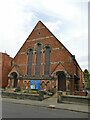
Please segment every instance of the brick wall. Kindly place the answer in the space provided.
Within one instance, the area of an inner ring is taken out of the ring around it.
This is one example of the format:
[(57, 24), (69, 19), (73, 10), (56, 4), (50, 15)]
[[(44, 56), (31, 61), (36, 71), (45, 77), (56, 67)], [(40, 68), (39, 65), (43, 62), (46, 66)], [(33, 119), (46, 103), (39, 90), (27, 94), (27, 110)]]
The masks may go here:
[(11, 69), (11, 62), (12, 58), (6, 53), (0, 53), (1, 54), (0, 57), (0, 61), (2, 64), (0, 67), (1, 71), (0, 74), (0, 83), (2, 81), (2, 85), (0, 84), (0, 88), (2, 86), (3, 88), (7, 86), (8, 80), (8, 75)]
[[(26, 66), (27, 66), (28, 61), (27, 56), (28, 58), (27, 53), (27, 49), (32, 48), (35, 50), (35, 46), (38, 42), (42, 43), (42, 50), (44, 50), (44, 46), (49, 45), (50, 45), (52, 50), (51, 49), (50, 62), (51, 62), (50, 67), (50, 71), (52, 72), (54, 68), (55, 68), (59, 61), (60, 62), (64, 65), (64, 66), (66, 70), (66, 71), (70, 71), (71, 73), (72, 69), (72, 60), (70, 52), (68, 51), (67, 50), (56, 38), (52, 35), (50, 31), (47, 30), (45, 26), (43, 27), (44, 26), (40, 23), (39, 23), (36, 28), (27, 39), (24, 44), (19, 51), (15, 57), (13, 61), (14, 61), (14, 64), (18, 64), (19, 65), (22, 72), (22, 74), (26, 74), (27, 72)], [(36, 73), (35, 72), (35, 59), (36, 55), (34, 54), (33, 53), (32, 67), (33, 65), (32, 70), (32, 74)], [(45, 53), (42, 53), (41, 62), (42, 66), (41, 64), (41, 73), (44, 73), (42, 72), (44, 65), (44, 59)], [(39, 33), (41, 34), (38, 34)]]
[(0, 53), (0, 88), (2, 84), (2, 53)]

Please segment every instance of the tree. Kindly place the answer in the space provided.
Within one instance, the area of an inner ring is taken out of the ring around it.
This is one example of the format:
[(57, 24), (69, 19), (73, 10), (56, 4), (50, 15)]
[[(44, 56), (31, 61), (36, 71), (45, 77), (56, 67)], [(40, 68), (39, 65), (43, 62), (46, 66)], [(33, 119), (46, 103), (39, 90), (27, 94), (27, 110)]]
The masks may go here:
[(90, 75), (88, 70), (86, 68), (83, 73), (84, 75), (84, 88), (88, 90), (90, 90), (90, 84), (89, 79), (90, 81)]

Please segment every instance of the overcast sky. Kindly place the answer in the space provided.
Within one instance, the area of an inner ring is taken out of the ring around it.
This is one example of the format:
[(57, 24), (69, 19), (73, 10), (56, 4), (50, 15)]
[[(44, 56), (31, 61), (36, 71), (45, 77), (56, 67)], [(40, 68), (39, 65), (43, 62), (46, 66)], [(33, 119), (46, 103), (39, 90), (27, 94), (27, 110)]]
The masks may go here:
[(49, 29), (64, 45), (73, 55), (75, 55), (77, 61), (82, 69), (82, 70), (87, 69), (88, 69), (88, 0), (0, 0), (0, 52), (5, 52), (8, 54), (12, 57), (14, 57), (21, 47), (24, 42), (31, 32), (32, 30), (39, 20), (41, 20)]

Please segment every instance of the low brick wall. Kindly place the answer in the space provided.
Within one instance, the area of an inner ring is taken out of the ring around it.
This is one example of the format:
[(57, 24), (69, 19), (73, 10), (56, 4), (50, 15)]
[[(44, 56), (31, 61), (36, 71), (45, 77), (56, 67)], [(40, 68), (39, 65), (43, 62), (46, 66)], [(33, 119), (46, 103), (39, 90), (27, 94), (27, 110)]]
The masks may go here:
[(44, 98), (44, 96), (42, 92), (39, 92), (39, 94), (32, 94), (24, 93), (10, 92), (2, 91), (2, 95), (1, 93), (2, 97), (7, 97), (17, 99), (26, 99), (35, 100), (42, 101)]
[(87, 96), (87, 92), (79, 91), (77, 91), (73, 94), (76, 95), (83, 96)]
[(74, 103), (85, 104), (90, 105), (90, 101), (89, 103), (90, 99), (88, 96), (83, 96), (69, 95), (64, 95), (60, 92), (58, 92), (57, 102), (59, 103), (63, 102), (64, 103)]

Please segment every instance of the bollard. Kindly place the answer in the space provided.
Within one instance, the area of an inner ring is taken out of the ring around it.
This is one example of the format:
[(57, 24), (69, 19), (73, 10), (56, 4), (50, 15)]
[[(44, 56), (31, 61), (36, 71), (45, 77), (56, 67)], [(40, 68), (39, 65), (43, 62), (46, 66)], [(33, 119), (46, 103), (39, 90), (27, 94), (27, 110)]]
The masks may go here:
[(62, 102), (62, 91), (58, 91), (57, 101), (58, 103)]

